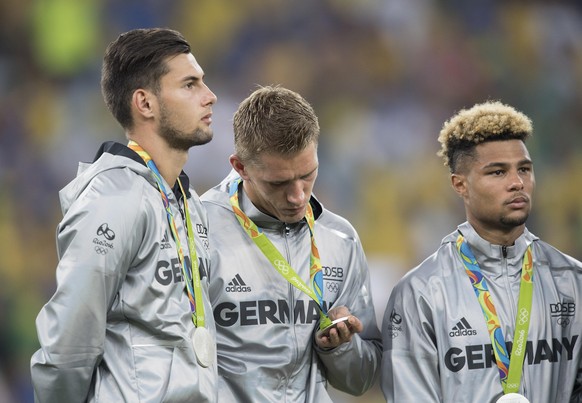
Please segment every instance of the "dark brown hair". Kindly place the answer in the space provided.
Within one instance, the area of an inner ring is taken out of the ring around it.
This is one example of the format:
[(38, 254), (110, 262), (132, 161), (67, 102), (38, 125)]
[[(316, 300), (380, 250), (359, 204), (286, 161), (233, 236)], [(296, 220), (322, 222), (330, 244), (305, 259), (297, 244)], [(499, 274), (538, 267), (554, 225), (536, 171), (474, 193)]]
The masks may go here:
[(152, 28), (148, 29), (135, 29), (119, 35), (117, 39), (109, 44), (105, 53), (102, 69), (101, 86), (104, 99), (108, 108), (124, 129), (132, 128), (133, 123), (130, 105), (133, 94), (137, 89), (143, 88), (158, 93), (160, 88), (160, 78), (168, 72), (166, 61), (169, 57), (192, 52), (190, 46), (179, 32), (164, 28)]

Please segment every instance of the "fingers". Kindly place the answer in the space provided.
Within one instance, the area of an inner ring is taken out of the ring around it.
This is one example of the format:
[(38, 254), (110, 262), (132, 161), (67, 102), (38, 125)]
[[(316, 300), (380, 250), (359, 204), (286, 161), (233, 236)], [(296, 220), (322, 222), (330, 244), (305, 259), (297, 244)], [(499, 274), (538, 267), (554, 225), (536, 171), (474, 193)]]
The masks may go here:
[(350, 312), (348, 308), (344, 306), (340, 306), (332, 308), (327, 312), (328, 317), (332, 320), (334, 320), (341, 317), (348, 316), (350, 315)]
[(349, 318), (347, 323), (340, 322), (334, 327), (330, 329), (328, 333), (320, 337), (316, 337), (316, 342), (319, 347), (328, 349), (336, 347), (344, 343), (350, 342), (354, 333), (358, 333), (363, 330), (363, 326), (360, 320), (356, 317), (352, 315)]
[(348, 320), (348, 325), (346, 326), (350, 332), (350, 334), (357, 333), (361, 333), (363, 330), (363, 326), (362, 322), (355, 316), (351, 315), (350, 316)]

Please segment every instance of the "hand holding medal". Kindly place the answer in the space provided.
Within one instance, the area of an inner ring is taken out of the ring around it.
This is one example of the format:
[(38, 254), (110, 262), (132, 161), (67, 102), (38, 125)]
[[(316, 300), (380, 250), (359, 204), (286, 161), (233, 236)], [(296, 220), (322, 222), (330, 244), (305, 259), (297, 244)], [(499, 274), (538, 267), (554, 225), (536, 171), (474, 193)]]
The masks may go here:
[(315, 339), (317, 346), (323, 349), (329, 349), (334, 348), (342, 344), (350, 341), (354, 333), (359, 333), (363, 330), (363, 326), (360, 320), (355, 316), (351, 315), (347, 307), (343, 306), (333, 308), (327, 313), (332, 322), (328, 325), (316, 332)]

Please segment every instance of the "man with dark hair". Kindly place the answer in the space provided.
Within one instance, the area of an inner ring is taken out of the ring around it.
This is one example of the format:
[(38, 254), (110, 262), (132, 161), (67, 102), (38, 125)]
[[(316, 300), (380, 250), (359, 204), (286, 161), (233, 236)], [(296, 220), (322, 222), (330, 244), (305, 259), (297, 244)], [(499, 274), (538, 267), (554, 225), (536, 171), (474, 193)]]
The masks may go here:
[[(326, 389), (328, 382), (339, 390), (356, 395), (362, 394), (373, 385), (379, 373), (381, 352), (380, 333), (376, 323), (367, 264), (358, 235), (349, 222), (326, 209), (312, 194), (319, 167), (317, 155), (319, 124), (313, 109), (299, 94), (281, 87), (266, 87), (258, 89), (242, 102), (234, 116), (234, 154), (229, 157), (233, 170), (219, 185), (201, 196), (209, 217), (213, 267), (210, 277), (210, 294), (217, 326), (218, 364), (221, 400), (228, 402), (331, 402)], [(332, 319), (340, 322), (332, 326)]]
[(533, 402), (537, 403), (582, 402), (582, 356), (581, 352), (582, 314), (579, 305), (582, 287), (582, 263), (553, 248), (528, 231), (525, 224), (530, 213), (535, 182), (533, 164), (525, 143), (533, 131), (530, 119), (510, 106), (497, 102), (486, 102), (461, 111), (444, 124), (439, 137), (441, 148), (439, 154), (450, 171), (452, 187), (463, 200), (467, 221), (442, 240), (440, 247), (434, 254), (404, 276), (392, 291), (385, 313), (382, 328), (384, 348), (382, 368), (382, 390), (388, 402)]
[(203, 81), (204, 74), (183, 36), (172, 29), (135, 29), (120, 35), (106, 50), (102, 72), (102, 90), (107, 106), (123, 128), (129, 141), (128, 146), (113, 142), (103, 143), (92, 164), (81, 163), (76, 178), (59, 193), (64, 216), (57, 230), (58, 257), (56, 292), (37, 316), (36, 326), (41, 348), (31, 358), (31, 371), (36, 400), (40, 402), (98, 401), (103, 402), (208, 402), (217, 400), (217, 377), (215, 331), (207, 290), (209, 255), (206, 214), (183, 169), (190, 147), (208, 143), (214, 137), (210, 127), (215, 96)]

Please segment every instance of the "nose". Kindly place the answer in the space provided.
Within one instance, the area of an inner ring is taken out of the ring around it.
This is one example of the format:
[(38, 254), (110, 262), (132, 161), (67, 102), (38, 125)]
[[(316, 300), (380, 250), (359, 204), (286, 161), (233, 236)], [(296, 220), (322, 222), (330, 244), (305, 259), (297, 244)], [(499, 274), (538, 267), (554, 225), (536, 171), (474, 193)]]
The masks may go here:
[(207, 92), (205, 99), (205, 105), (214, 105), (217, 101), (217, 97), (210, 89), (205, 83), (204, 85)]
[(513, 191), (522, 190), (524, 187), (524, 182), (523, 178), (518, 174), (520, 173), (516, 173), (510, 177), (511, 181), (510, 190)]
[(300, 181), (290, 183), (287, 193), (287, 201), (294, 206), (299, 206), (303, 205), (306, 197), (303, 186)]

